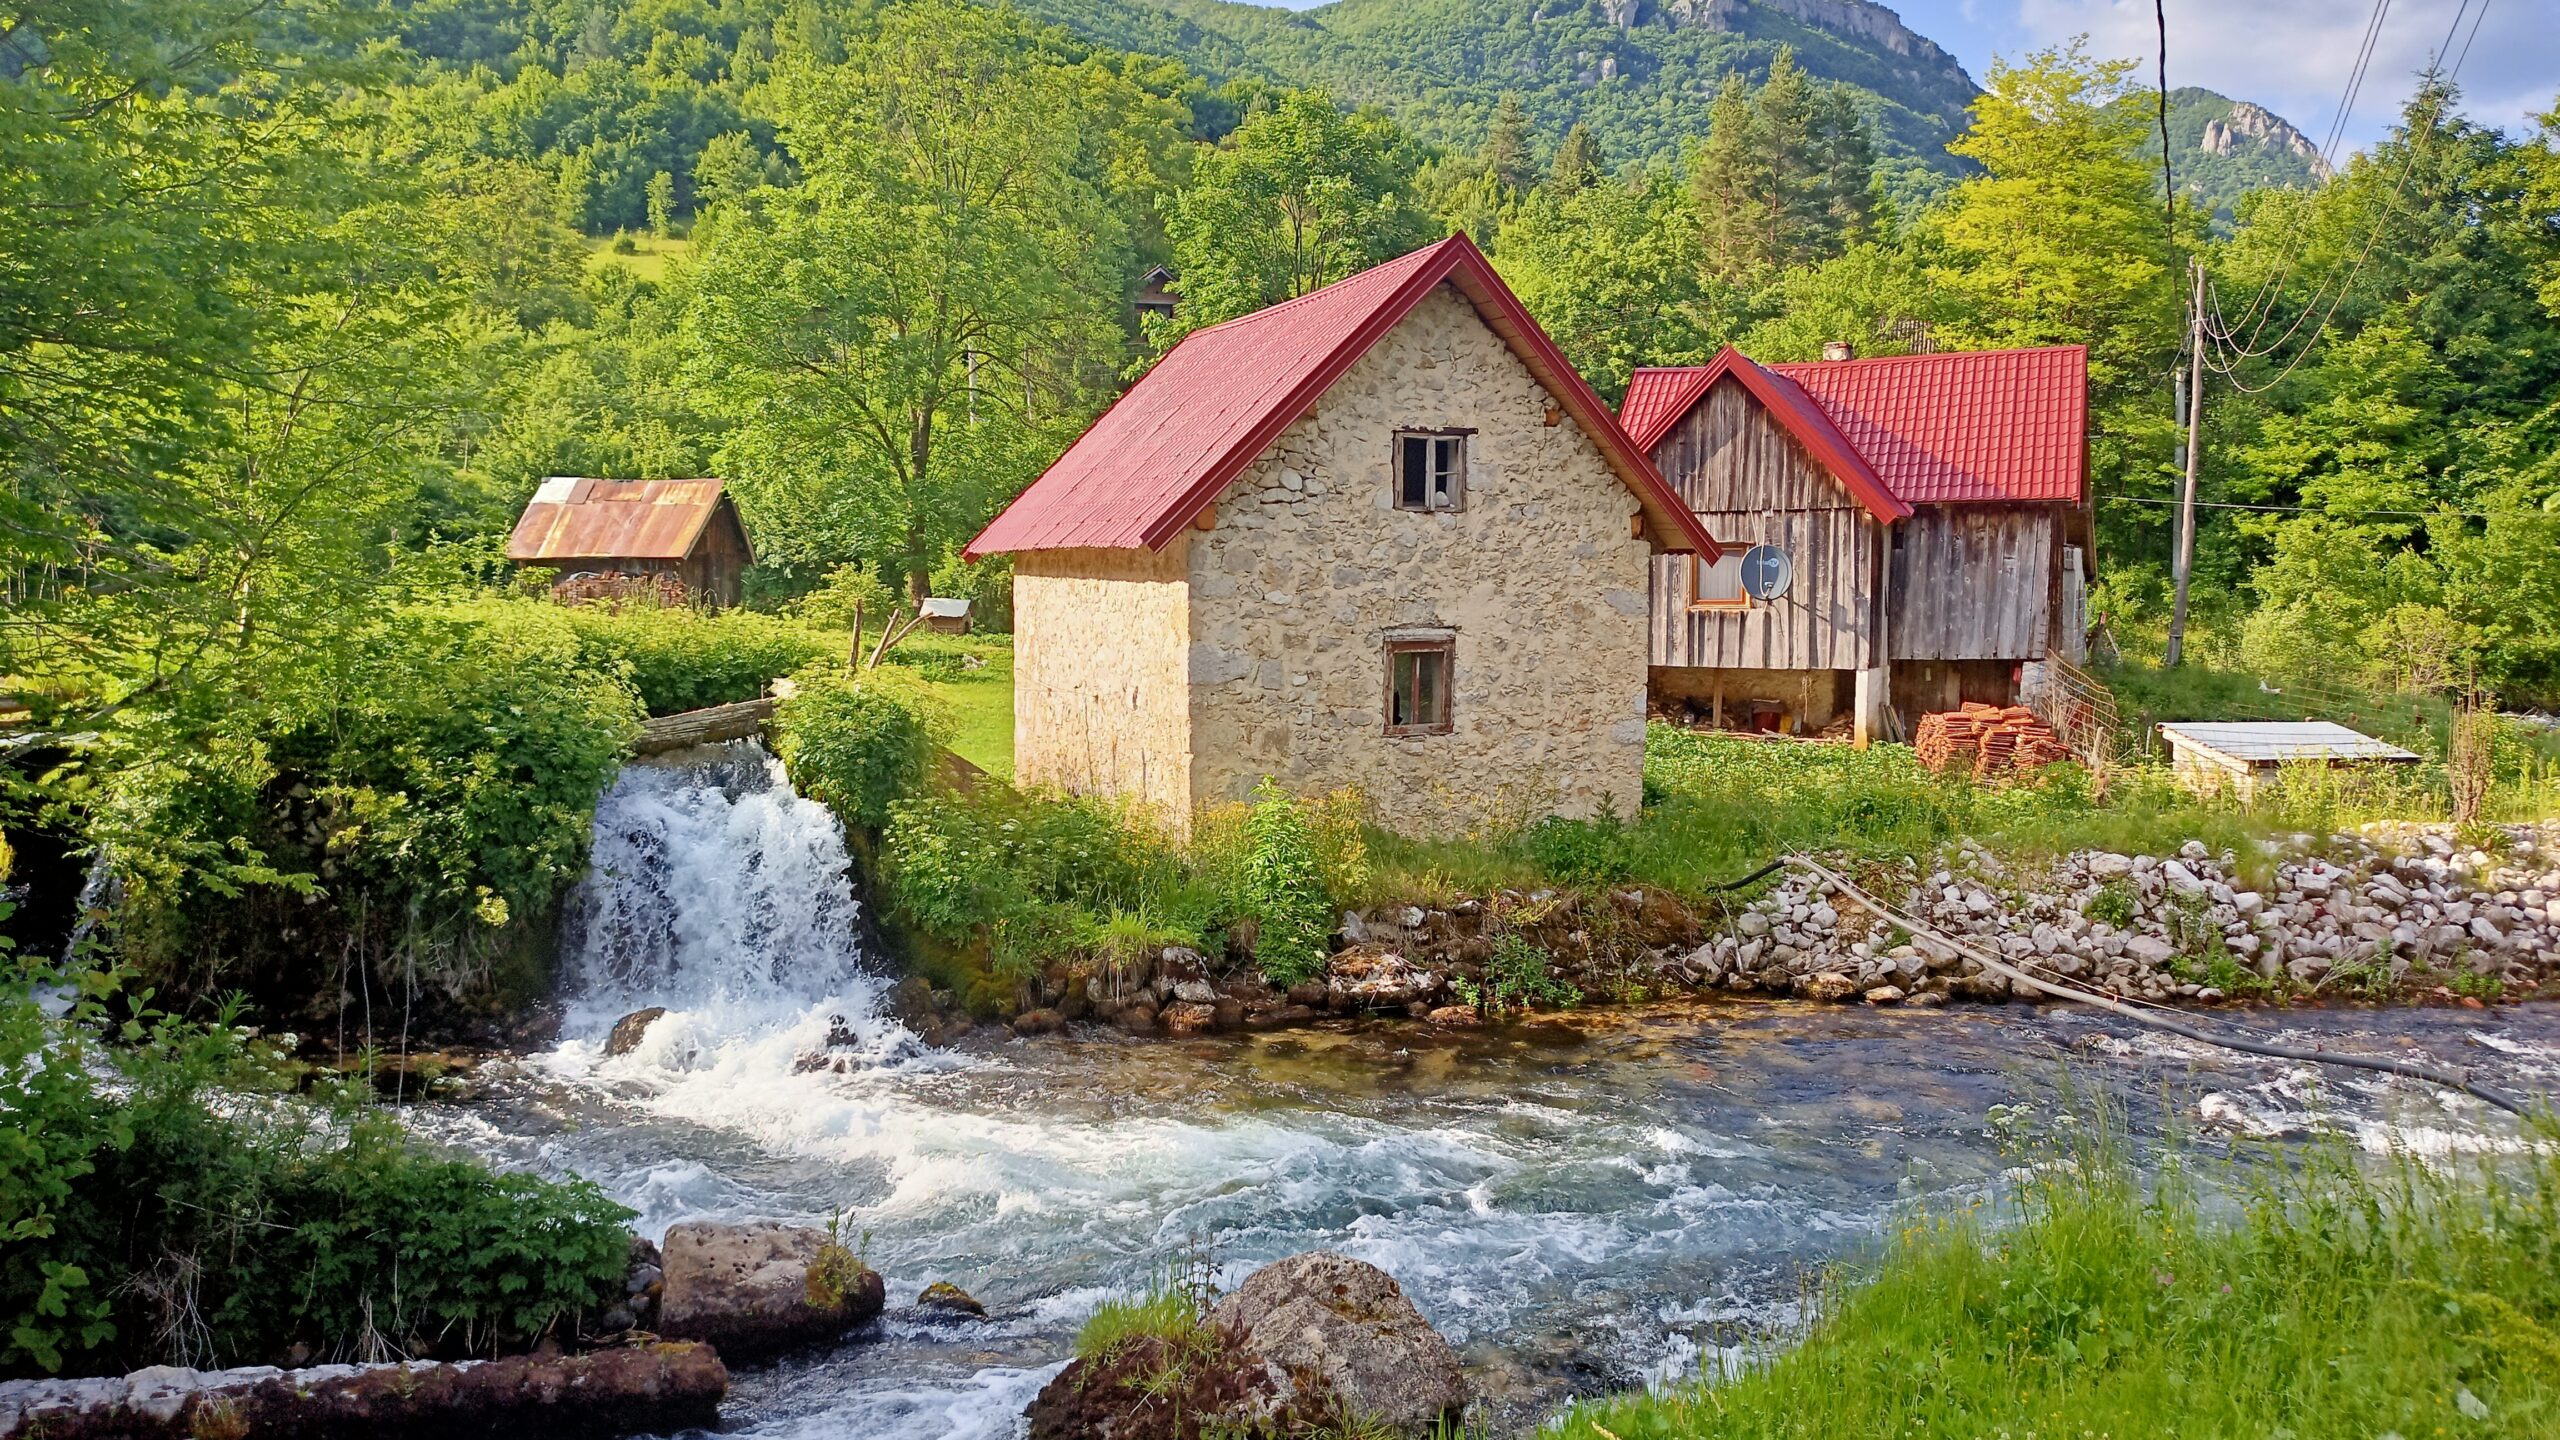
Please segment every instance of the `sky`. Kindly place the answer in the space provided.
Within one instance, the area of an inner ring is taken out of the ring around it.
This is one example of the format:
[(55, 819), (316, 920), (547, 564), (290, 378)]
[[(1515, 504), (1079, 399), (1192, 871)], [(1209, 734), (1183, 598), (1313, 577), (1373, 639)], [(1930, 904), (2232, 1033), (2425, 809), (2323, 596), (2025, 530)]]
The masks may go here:
[[(2320, 143), (2328, 140), (2373, 7), (2372, 0), (2167, 0), (2170, 86), (2196, 85), (2262, 104)], [(2560, 98), (2560, 0), (2391, 0), (2364, 88), (2344, 124), (2338, 158), (2383, 136), (2422, 69), (2462, 11), (2454, 53), (2471, 44), (2460, 70), (2465, 112), (2477, 122), (2522, 133)], [(2147, 79), (2159, 44), (2151, 0), (1889, 0), (1909, 27), (1947, 48), (1979, 82), (1996, 54), (2014, 56), (2087, 33), (2095, 54), (2141, 58)], [(1278, 0), (1292, 9), (1310, 9), (1320, 0)]]

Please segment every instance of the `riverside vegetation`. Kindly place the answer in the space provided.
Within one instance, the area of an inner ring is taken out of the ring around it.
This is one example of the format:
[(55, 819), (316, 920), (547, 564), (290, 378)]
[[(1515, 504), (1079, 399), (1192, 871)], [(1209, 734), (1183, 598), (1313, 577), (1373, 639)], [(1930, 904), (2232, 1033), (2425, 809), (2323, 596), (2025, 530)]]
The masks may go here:
[(1792, 1346), (1713, 1367), (1701, 1380), (1641, 1396), (1578, 1406), (1540, 1432), (1552, 1440), (1672, 1440), (1676, 1437), (2191, 1435), (2545, 1434), (2560, 1415), (2560, 1131), (2546, 1115), (2513, 1154), (2441, 1165), (2403, 1154), (2376, 1168), (2339, 1141), (2222, 1168), (2175, 1148), (2148, 1174), (2108, 1116), (2071, 1114), (2067, 1107), (2038, 1135), (2025, 1114), (1996, 1115), (2021, 1166), (2000, 1201), (1913, 1215), (1872, 1262), (1830, 1273), (1807, 1296), (1810, 1321)]

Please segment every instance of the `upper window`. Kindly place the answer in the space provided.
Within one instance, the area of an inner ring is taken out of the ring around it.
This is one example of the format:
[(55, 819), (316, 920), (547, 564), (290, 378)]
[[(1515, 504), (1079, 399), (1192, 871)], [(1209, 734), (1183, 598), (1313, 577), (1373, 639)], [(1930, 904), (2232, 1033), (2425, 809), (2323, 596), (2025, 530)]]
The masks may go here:
[(1447, 639), (1389, 641), (1386, 648), (1387, 690), (1387, 735), (1447, 733), (1451, 729), (1450, 686), (1453, 665), (1454, 641)]
[(1396, 508), (1421, 511), (1463, 510), (1464, 505), (1467, 431), (1400, 431), (1395, 438), (1394, 480)]
[(1722, 557), (1711, 564), (1695, 554), (1690, 557), (1693, 588), (1688, 607), (1703, 610), (1749, 607), (1750, 599), (1742, 584), (1741, 564), (1746, 548), (1738, 545), (1722, 545)]

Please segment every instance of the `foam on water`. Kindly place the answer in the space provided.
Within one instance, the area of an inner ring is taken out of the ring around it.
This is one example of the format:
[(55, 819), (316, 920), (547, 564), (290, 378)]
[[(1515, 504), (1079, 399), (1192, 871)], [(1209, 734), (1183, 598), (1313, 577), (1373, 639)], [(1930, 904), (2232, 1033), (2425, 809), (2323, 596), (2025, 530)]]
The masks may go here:
[[(1643, 1384), (1728, 1364), (1799, 1317), (1797, 1272), (1868, 1244), (1908, 1201), (1998, 1183), (1981, 1116), (2033, 1046), (2136, 1076), (2220, 1065), (2211, 1097), (2235, 1131), (2393, 1133), (2452, 1150), (2474, 1134), (2468, 1110), (2382, 1103), (2384, 1091), (2139, 1037), (2125, 1045), (2078, 1021), (1757, 1009), (1744, 1016), (1820, 1017), (1681, 1024), (1639, 1045), (1633, 1031), (1559, 1034), (1550, 1055), (1506, 1032), (1328, 1031), (1177, 1046), (1086, 1039), (932, 1052), (880, 1009), (886, 983), (863, 954), (856, 878), (829, 812), (791, 793), (778, 765), (751, 743), (629, 768), (598, 806), (593, 874), (579, 887), (563, 942), (570, 983), (562, 1042), (532, 1072), (540, 1093), (514, 1117), (458, 1116), (452, 1138), (521, 1163), (588, 1175), (637, 1211), (644, 1234), (688, 1218), (846, 1219), (899, 1302), (934, 1279), (962, 1284), (990, 1306), (992, 1323), (955, 1332), (894, 1310), (866, 1342), (741, 1373), (730, 1416), (740, 1434), (1007, 1437), (1094, 1307), (1202, 1251), (1227, 1283), (1273, 1257), (1334, 1247), (1384, 1266), (1489, 1377), (1507, 1366), (1541, 1410), (1572, 1390)], [(2529, 1035), (2474, 1034), (2483, 1054), (2512, 1069), (2560, 1071), (2549, 1023)], [(651, 1005), (668, 1010), (628, 1055), (603, 1053), (616, 1019)], [(1931, 1026), (1924, 1065), (1898, 1026)], [(848, 1074), (803, 1064), (816, 1051), (851, 1059)]]

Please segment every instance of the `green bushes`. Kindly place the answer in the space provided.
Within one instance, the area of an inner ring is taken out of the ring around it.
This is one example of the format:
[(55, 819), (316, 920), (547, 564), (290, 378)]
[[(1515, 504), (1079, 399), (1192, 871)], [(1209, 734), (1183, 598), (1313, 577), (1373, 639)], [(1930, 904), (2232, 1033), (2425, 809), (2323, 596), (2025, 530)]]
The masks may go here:
[(563, 608), (588, 664), (605, 669), (622, 668), (651, 716), (759, 698), (775, 678), (792, 673), (836, 652), (833, 641), (793, 621), (745, 610), (708, 613), (687, 607), (585, 605)]
[(1293, 983), (1323, 969), (1334, 908), (1367, 873), (1354, 794), (1299, 802), (1265, 783), (1252, 806), (1216, 808), (1199, 817), (1191, 845), (1178, 847), (1139, 815), (1111, 802), (981, 783), (965, 794), (940, 791), (895, 802), (881, 837), (882, 876), (893, 910), (939, 947), (971, 951), (988, 969), (990, 981), (1021, 982), (1056, 961), (1127, 961), (1145, 950), (1176, 944), (1214, 950), (1229, 936), (1245, 941), (1256, 964), (1277, 983)]
[(911, 678), (890, 670), (875, 669), (861, 672), (815, 671), (796, 676), (796, 692), (777, 709), (777, 748), (800, 791), (827, 804), (847, 823), (876, 831), (889, 823), (893, 806), (903, 797), (922, 791), (937, 752), (935, 711), (929, 696)]
[[(588, 657), (571, 622), (559, 608), (524, 601), (405, 606), (383, 614), (265, 681), (258, 703), (211, 717), (131, 709), (100, 743), (95, 785), (81, 794), (87, 829), (126, 887), (116, 931), (126, 952), (162, 977), (194, 969), (197, 988), (211, 988), (240, 960), (254, 979), (289, 946), (336, 948), (323, 936), (287, 937), (282, 927), (335, 923), (360, 938), (364, 949), (461, 988), (485, 979), (492, 955), (541, 923), (559, 892), (583, 869), (594, 800), (618, 769), (640, 711), (627, 681)], [(305, 910), (305, 896), (325, 898), (324, 910)]]
[(2401, 1156), (2370, 1170), (2349, 1144), (2274, 1159), (2263, 1171), (2233, 1170), (2211, 1196), (2172, 1159), (2154, 1184), (2107, 1135), (2029, 1152), (2009, 1217), (1970, 1208), (1909, 1221), (1866, 1277), (1833, 1276), (1801, 1344), (1686, 1387), (1577, 1408), (1544, 1433), (1567, 1440), (1670, 1440), (1675, 1437), (1907, 1436), (1943, 1440), (2002, 1434), (2242, 1436), (2545, 1435), (2560, 1412), (2560, 1136), (2545, 1120), (2539, 1140), (2510, 1160), (2442, 1168)]
[[(474, 1353), (524, 1345), (618, 1299), (628, 1259), (627, 1212), (590, 1185), (503, 1174), (428, 1153), (379, 1111), (318, 1108), (281, 1097), (243, 1106), (240, 1094), (276, 1088), (278, 1054), (244, 1042), (228, 1009), (211, 1025), (191, 1025), (148, 1008), (148, 992), (126, 996), (119, 974), (12, 965), (0, 987), (0, 1376), (69, 1370), (112, 1373), (149, 1363), (209, 1366), (280, 1362), (297, 1342), (319, 1359)], [(61, 982), (81, 998), (66, 1017), (47, 1016), (37, 988)]]
[(1240, 894), (1241, 909), (1256, 922), (1254, 953), (1258, 967), (1274, 984), (1292, 985), (1321, 973), (1329, 955), (1330, 899), (1323, 885), (1315, 845), (1296, 801), (1267, 777), (1258, 786), (1245, 826), (1246, 845)]

